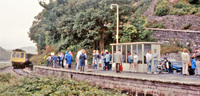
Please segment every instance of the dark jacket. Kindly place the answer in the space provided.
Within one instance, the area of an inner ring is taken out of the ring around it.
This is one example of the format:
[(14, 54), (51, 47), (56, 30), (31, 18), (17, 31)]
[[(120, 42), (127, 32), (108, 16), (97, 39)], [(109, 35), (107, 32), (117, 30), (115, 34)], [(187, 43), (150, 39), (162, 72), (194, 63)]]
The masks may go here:
[(80, 65), (83, 66), (85, 65), (85, 61), (87, 58), (87, 56), (86, 55), (82, 53), (79, 58), (80, 62)]

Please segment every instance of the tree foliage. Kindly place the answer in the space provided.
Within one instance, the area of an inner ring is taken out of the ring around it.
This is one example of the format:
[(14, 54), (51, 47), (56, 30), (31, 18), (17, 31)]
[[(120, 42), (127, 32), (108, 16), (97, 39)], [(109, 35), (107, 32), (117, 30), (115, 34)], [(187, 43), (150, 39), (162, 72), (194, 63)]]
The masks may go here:
[[(110, 44), (115, 42), (116, 28), (116, 8), (114, 5), (114, 9), (110, 9), (110, 5), (115, 3), (119, 5), (119, 16), (120, 26), (124, 26), (123, 30), (120, 30), (121, 34), (121, 42), (140, 41), (146, 39), (147, 34), (150, 32), (143, 29), (143, 24), (144, 24), (143, 20), (139, 20), (141, 16), (135, 16), (133, 20), (131, 16), (135, 13), (138, 8), (132, 5), (134, 2), (134, 0), (54, 0), (50, 0), (50, 3), (47, 4), (43, 2), (40, 2), (40, 5), (45, 9), (36, 16), (34, 21), (31, 27), (29, 32), (29, 36), (33, 41), (37, 43), (38, 50), (42, 52), (43, 49), (45, 49), (45, 46), (56, 46), (56, 51), (59, 51), (68, 49), (76, 51), (82, 48), (97, 49), (101, 50), (105, 48), (104, 45), (106, 46)], [(131, 22), (128, 26), (128, 22)], [(101, 47), (95, 47), (99, 45)]]

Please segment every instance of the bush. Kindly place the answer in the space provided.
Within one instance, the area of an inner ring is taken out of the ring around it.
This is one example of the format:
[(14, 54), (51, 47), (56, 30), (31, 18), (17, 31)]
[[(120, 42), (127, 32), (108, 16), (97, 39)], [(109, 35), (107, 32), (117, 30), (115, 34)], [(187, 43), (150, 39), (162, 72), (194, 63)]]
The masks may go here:
[(183, 12), (183, 9), (178, 9), (175, 15), (182, 16), (180, 15), (185, 15), (186, 14), (184, 10)]
[(182, 8), (187, 7), (184, 3), (180, 2), (181, 3), (177, 3), (173, 4), (173, 7), (176, 8)]
[(188, 29), (193, 25), (190, 24), (188, 24), (182, 27), (184, 28), (181, 29)]
[(200, 0), (186, 0), (191, 4), (200, 4)]
[(169, 7), (166, 5), (162, 5), (164, 6), (160, 6), (156, 7), (156, 15), (161, 16), (167, 15), (169, 11)]

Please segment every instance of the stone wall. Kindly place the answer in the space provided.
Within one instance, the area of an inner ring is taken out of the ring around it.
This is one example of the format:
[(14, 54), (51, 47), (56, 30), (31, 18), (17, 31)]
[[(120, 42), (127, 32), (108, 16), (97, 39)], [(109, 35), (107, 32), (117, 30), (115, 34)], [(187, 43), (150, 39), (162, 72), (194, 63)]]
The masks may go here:
[(179, 30), (165, 29), (149, 28), (145, 28), (150, 30), (154, 31), (153, 32), (152, 36), (158, 40), (160, 42), (164, 44), (165, 43), (171, 41), (177, 40), (181, 45), (186, 46), (190, 45), (190, 48), (194, 49), (193, 50), (198, 47), (199, 49), (200, 47), (200, 31), (183, 30)]
[(177, 53), (173, 53), (161, 54), (161, 58), (166, 58), (164, 57), (171, 58), (172, 58), (176, 60), (177, 61), (181, 61), (182, 60), (181, 57), (181, 53), (183, 52), (179, 52)]
[(148, 21), (151, 22), (162, 22), (167, 29), (174, 29), (181, 30), (183, 27), (188, 25), (191, 24), (191, 27), (188, 29), (192, 30), (196, 30), (196, 31), (200, 30), (200, 16), (194, 15), (184, 15), (180, 16), (174, 15), (158, 16), (153, 15), (153, 11), (154, 12), (157, 1), (158, 0), (152, 0), (151, 4), (150, 5), (147, 9), (143, 14), (144, 16), (148, 17)]
[(162, 81), (150, 80), (134, 78), (125, 77), (121, 76), (96, 73), (86, 72), (81, 72), (70, 70), (64, 70), (52, 68), (35, 67), (35, 72), (40, 75), (51, 76), (67, 77), (78, 81), (84, 81), (88, 82), (93, 85), (98, 85), (102, 87), (103, 88), (118, 88), (122, 90), (127, 91), (135, 96), (136, 94), (139, 96), (153, 96), (151, 95), (158, 96), (195, 96), (200, 95), (200, 85), (196, 84), (188, 84), (170, 81)]

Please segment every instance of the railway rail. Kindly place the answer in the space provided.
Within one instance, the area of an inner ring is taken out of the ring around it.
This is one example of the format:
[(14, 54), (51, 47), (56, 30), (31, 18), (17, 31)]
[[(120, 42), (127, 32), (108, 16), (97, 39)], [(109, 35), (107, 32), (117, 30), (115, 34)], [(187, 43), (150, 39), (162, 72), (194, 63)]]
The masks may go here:
[(8, 71), (12, 73), (13, 72), (17, 74), (17, 75), (24, 76), (30, 74), (29, 72), (25, 71), (22, 69), (16, 69), (11, 66), (7, 66), (9, 67), (0, 68), (0, 72), (4, 72)]

